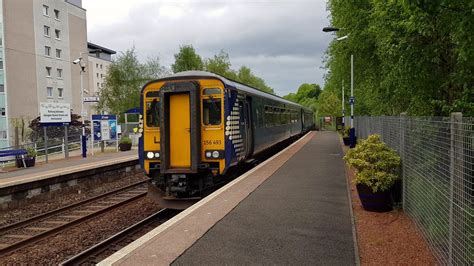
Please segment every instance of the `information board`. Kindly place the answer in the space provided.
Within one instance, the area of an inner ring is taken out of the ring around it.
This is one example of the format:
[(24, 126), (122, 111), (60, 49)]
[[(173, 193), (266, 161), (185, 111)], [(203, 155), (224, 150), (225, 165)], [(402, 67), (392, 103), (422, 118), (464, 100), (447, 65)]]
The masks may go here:
[(117, 122), (116, 115), (92, 115), (93, 131), (93, 139), (94, 141), (109, 140), (117, 140)]
[(71, 117), (70, 104), (68, 103), (40, 103), (40, 123), (67, 123), (71, 122)]

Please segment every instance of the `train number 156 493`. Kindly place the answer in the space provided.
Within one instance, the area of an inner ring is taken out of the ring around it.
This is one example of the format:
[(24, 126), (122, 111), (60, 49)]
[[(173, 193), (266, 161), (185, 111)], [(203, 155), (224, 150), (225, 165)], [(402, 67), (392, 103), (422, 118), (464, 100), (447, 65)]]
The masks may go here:
[(221, 144), (221, 140), (204, 140), (204, 143), (202, 144), (207, 145), (219, 145)]

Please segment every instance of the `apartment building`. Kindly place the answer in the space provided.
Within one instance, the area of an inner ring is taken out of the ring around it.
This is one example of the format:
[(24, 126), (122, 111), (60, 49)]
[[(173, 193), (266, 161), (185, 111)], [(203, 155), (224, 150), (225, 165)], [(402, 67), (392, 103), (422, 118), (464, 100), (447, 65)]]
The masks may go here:
[(90, 42), (88, 42), (89, 57), (88, 62), (89, 62), (88, 66), (89, 86), (89, 94), (94, 96), (99, 95), (99, 91), (105, 84), (105, 77), (107, 73), (108, 68), (112, 62), (112, 55), (116, 54), (116, 51), (106, 48)]
[[(0, 147), (4, 147), (14, 145), (15, 133), (14, 126), (15, 120), (22, 119), (27, 122), (39, 116), (39, 103), (44, 102), (51, 102), (70, 103), (73, 113), (81, 114), (81, 94), (80, 67), (72, 63), (75, 59), (82, 57), (86, 66), (88, 65), (88, 52), (87, 39), (86, 10), (82, 8), (82, 0), (0, 0)], [(89, 76), (84, 74), (84, 84), (89, 84)]]

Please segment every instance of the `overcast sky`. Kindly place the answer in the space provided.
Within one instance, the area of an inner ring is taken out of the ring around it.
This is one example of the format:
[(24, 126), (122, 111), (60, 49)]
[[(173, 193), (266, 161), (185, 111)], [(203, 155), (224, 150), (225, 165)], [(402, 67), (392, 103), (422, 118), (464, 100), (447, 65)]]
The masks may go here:
[(261, 77), (273, 88), (278, 95), (285, 95), (296, 90), (301, 83), (316, 83), (322, 86), (324, 82), (323, 56), (332, 36), (321, 31), (322, 27), (329, 25), (326, 0), (152, 0), (120, 1), (116, 0), (83, 0), (83, 7), (87, 9), (88, 41), (118, 51), (125, 51), (134, 45), (141, 61), (150, 56), (159, 56), (163, 65), (169, 67), (174, 61), (174, 56), (179, 50), (181, 44), (191, 44), (203, 58), (212, 57), (222, 49), (229, 54), (233, 70), (243, 65), (250, 67), (256, 75)]

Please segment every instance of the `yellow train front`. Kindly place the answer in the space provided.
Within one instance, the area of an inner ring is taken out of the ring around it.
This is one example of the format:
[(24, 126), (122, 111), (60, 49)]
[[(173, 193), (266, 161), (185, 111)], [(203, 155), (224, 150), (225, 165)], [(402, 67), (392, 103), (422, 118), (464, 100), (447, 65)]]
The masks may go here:
[[(192, 71), (179, 73), (169, 77), (153, 81), (145, 85), (141, 93), (142, 124), (139, 151), (141, 165), (150, 179), (149, 194), (164, 207), (180, 209), (187, 207), (205, 195), (207, 190), (212, 188), (224, 178), (227, 170), (277, 143), (301, 134), (312, 121), (304, 125), (304, 111), (301, 106), (272, 95), (261, 92), (253, 88), (226, 79), (212, 73)], [(264, 119), (273, 121), (266, 124)], [(274, 114), (278, 111), (278, 120)]]

